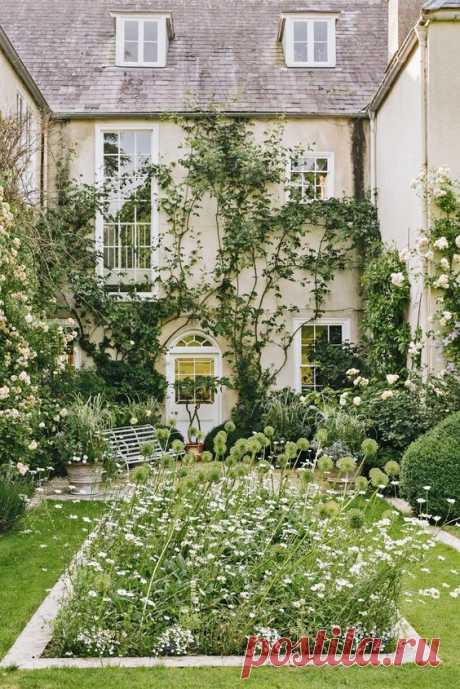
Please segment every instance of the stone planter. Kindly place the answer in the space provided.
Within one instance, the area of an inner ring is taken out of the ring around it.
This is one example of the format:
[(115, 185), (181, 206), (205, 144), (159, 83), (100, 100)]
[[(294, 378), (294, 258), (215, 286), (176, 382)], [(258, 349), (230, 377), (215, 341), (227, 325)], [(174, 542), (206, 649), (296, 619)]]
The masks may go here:
[(202, 443), (188, 443), (185, 447), (186, 451), (192, 454), (196, 457), (197, 461), (201, 461), (201, 456), (204, 450), (204, 444)]
[(70, 492), (74, 495), (79, 495), (84, 497), (92, 496), (96, 496), (100, 493), (100, 489), (102, 482), (103, 467), (99, 464), (90, 464), (72, 463), (67, 465), (67, 471), (72, 488)]

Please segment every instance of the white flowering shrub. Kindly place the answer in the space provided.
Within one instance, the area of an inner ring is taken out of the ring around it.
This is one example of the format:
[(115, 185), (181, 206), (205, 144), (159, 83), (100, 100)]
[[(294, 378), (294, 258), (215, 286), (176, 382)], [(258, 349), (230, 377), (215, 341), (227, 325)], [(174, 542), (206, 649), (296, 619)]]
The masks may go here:
[[(275, 475), (269, 462), (254, 459), (272, 442), (269, 435), (238, 441), (223, 464), (200, 471), (165, 459), (160, 468), (137, 483), (131, 499), (115, 503), (103, 519), (73, 578), (73, 593), (57, 617), (51, 654), (82, 656), (108, 653), (104, 644), (99, 653), (90, 632), (97, 626), (99, 639), (110, 639), (110, 654), (120, 656), (145, 656), (157, 654), (241, 654), (248, 636), (264, 629), (295, 638), (335, 624), (392, 637), (398, 618), (402, 571), (423, 558), (427, 538), (419, 536), (415, 520), (405, 519), (395, 532), (394, 511), (373, 522), (366, 513), (373, 506), (373, 493), (388, 482), (388, 476), (378, 469), (370, 481), (376, 486), (363, 498), (371, 484), (362, 476), (337, 491), (320, 490), (313, 480), (314, 472), (335, 469), (329, 456), (319, 457), (317, 466), (299, 471), (299, 481), (291, 482), (285, 472)], [(300, 452), (308, 442), (290, 443), (285, 452)], [(349, 472), (350, 466), (336, 467), (337, 471)]]
[(452, 179), (448, 169), (440, 168), (416, 180), (416, 185), (422, 188), (434, 210), (434, 219), (430, 230), (418, 238), (417, 244), (418, 252), (428, 263), (426, 283), (436, 291), (437, 312), (434, 325), (437, 334), (443, 345), (449, 368), (458, 370), (460, 363), (460, 183)]
[(43, 432), (43, 395), (45, 387), (54, 376), (58, 376), (66, 366), (66, 336), (63, 329), (50, 325), (34, 306), (34, 289), (35, 279), (33, 263), (16, 230), (16, 221), (10, 206), (3, 199), (3, 190), (0, 185), (0, 464), (7, 462), (35, 465), (40, 452), (40, 438)]

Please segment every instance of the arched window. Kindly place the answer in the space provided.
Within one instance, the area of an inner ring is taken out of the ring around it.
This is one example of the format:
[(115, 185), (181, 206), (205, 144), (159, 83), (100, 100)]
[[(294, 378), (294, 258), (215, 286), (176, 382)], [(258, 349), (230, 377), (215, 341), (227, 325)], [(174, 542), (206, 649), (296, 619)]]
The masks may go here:
[(197, 334), (190, 334), (185, 336), (176, 343), (175, 348), (214, 348), (213, 344), (206, 336)]

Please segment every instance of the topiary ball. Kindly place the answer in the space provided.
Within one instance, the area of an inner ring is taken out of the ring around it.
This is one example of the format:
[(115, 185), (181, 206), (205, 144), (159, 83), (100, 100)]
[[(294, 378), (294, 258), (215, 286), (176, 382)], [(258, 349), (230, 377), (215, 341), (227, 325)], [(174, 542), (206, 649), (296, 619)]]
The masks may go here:
[[(460, 518), (460, 412), (456, 412), (412, 443), (404, 454), (401, 467), (400, 482), (401, 493), (418, 512), (420, 505), (417, 498), (424, 498), (428, 501), (423, 504), (423, 511), (432, 515), (451, 520)], [(427, 485), (431, 486), (429, 493), (423, 488)]]

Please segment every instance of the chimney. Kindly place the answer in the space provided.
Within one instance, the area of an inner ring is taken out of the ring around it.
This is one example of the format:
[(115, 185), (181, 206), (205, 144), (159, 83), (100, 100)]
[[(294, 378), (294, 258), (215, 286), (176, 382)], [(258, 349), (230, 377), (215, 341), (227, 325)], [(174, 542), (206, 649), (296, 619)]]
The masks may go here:
[(426, 0), (388, 0), (388, 45), (389, 59), (390, 61), (394, 54), (399, 48), (411, 30), (416, 24), (421, 12), (422, 8)]

